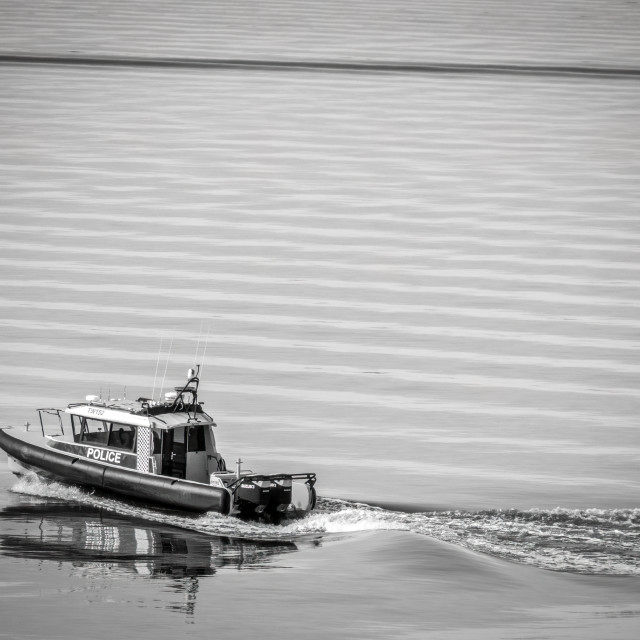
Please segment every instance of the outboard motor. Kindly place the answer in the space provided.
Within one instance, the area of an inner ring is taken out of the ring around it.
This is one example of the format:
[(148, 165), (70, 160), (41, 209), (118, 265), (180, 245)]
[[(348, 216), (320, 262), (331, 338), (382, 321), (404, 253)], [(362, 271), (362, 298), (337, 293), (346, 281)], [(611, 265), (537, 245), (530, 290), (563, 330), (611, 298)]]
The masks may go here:
[(270, 497), (270, 504), (272, 508), (281, 513), (286, 511), (292, 500), (292, 479), (289, 477), (272, 479)]
[(275, 524), (279, 523), (283, 518), (294, 515), (298, 516), (306, 514), (315, 507), (316, 495), (314, 487), (315, 479), (315, 474), (259, 475), (251, 475), (241, 476), (239, 469), (234, 482), (228, 486), (234, 497), (234, 505), (241, 517), (250, 518), (257, 516)]
[(262, 514), (270, 503), (271, 482), (268, 480), (263, 480), (244, 478), (236, 490), (236, 498), (241, 515)]

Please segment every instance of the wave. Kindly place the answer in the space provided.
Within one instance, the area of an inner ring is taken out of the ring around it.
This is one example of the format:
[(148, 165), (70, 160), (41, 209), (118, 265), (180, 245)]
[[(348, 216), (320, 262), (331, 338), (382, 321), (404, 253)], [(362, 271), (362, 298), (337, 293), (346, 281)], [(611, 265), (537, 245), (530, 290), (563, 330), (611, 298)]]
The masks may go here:
[(35, 476), (28, 476), (18, 481), (12, 488), (13, 492), (38, 498), (79, 502), (91, 507), (104, 509), (125, 517), (141, 518), (148, 521), (216, 536), (227, 536), (239, 539), (266, 541), (300, 541), (339, 534), (381, 530), (411, 532), (492, 556), (549, 570), (594, 575), (640, 576), (640, 508), (618, 509), (554, 509), (459, 511), (431, 511), (409, 513), (333, 498), (320, 498), (316, 511), (303, 519), (276, 526), (255, 522), (248, 522), (211, 512), (201, 515), (187, 515), (166, 510), (145, 508), (136, 503), (109, 497), (79, 488), (42, 480)]
[(459, 74), (475, 74), (545, 76), (589, 76), (613, 78), (620, 77), (636, 78), (640, 76), (640, 69), (629, 67), (607, 67), (603, 66), (477, 63), (413, 63), (391, 62), (355, 62), (211, 58), (144, 57), (124, 56), (91, 56), (17, 53), (0, 55), (0, 64), (39, 64), (149, 68), (224, 69), (302, 71), (378, 73)]

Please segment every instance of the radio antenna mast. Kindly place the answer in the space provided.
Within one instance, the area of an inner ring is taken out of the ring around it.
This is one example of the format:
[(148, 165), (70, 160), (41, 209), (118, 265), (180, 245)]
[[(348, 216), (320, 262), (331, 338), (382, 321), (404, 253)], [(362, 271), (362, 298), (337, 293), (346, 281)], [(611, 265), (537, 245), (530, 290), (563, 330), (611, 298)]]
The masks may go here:
[(165, 370), (164, 372), (162, 384), (159, 393), (162, 394), (162, 389), (163, 391), (167, 371), (170, 358), (171, 354), (174, 336), (172, 333), (171, 340), (171, 341), (168, 354), (167, 356), (167, 360), (165, 364)]
[(204, 370), (206, 355), (206, 354), (210, 332), (210, 326), (208, 326), (207, 331), (204, 347), (204, 348), (201, 360), (202, 363), (200, 368), (199, 369), (198, 375), (200, 376), (202, 371)]
[(195, 367), (195, 366), (198, 361), (198, 354), (199, 354), (201, 338), (203, 333), (203, 325), (204, 321), (205, 320), (201, 319), (200, 327), (194, 358), (193, 366)]
[(159, 362), (164, 340), (162, 336), (161, 337), (160, 344), (159, 346), (156, 365), (155, 373), (154, 378), (153, 389), (152, 393), (151, 398), (154, 398), (155, 394), (156, 383), (158, 372), (159, 366)]

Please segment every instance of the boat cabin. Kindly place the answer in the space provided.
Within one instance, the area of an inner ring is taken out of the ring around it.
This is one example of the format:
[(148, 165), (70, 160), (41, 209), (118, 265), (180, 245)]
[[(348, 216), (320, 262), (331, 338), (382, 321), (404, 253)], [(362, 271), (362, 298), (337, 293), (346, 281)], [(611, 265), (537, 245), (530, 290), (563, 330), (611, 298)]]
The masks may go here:
[(197, 378), (195, 385), (179, 387), (165, 395), (164, 401), (157, 402), (147, 398), (140, 398), (136, 401), (101, 401), (97, 396), (87, 396), (86, 403), (71, 404), (64, 412), (70, 417), (71, 436), (64, 439), (52, 438), (50, 446), (106, 463), (129, 468), (144, 472), (209, 484), (212, 474), (226, 472), (225, 462), (217, 451), (213, 429), (216, 425), (212, 418), (202, 408), (202, 403), (197, 401)]

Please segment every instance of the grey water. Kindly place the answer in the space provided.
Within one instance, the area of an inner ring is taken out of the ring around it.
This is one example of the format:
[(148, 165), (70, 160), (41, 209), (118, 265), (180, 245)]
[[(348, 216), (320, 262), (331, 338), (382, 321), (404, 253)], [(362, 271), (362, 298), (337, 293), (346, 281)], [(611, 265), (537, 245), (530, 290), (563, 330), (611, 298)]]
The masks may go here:
[[(229, 638), (249, 634), (371, 638), (636, 637), (640, 612), (639, 393), (640, 83), (639, 9), (634, 3), (373, 2), (176, 3), (56, 3), (40, 0), (30, 5), (0, 2), (0, 194), (0, 423), (37, 426), (36, 407), (63, 407), (90, 394), (136, 397), (175, 386), (196, 361), (203, 366), (202, 398), (218, 424), (217, 443), (228, 462), (241, 457), (255, 471), (316, 471), (320, 506), (310, 518), (281, 527), (247, 524), (209, 514), (189, 517), (60, 485), (15, 480), (0, 459), (0, 638), (106, 637), (114, 625), (138, 637), (203, 636), (212, 628)], [(316, 68), (124, 66), (87, 64), (99, 57), (121, 60), (271, 60)], [(65, 64), (12, 61), (8, 57), (38, 54)], [(422, 72), (365, 69), (377, 65), (423, 67)], [(511, 68), (510, 74), (488, 72), (493, 64)]]

